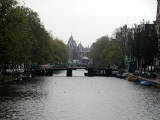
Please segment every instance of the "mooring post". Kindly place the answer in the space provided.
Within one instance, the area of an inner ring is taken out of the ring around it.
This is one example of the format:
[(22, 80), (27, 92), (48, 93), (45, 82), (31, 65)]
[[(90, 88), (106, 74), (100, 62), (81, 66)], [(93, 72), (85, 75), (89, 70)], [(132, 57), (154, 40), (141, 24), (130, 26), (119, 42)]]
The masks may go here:
[(70, 77), (72, 76), (72, 69), (67, 69), (67, 76)]

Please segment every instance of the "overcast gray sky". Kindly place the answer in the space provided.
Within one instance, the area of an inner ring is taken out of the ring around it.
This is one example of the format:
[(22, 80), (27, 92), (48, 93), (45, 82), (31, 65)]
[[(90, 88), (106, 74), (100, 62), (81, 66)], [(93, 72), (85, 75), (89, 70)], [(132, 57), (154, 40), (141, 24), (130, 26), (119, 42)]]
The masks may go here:
[(38, 13), (41, 19), (41, 21), (45, 26), (48, 31), (52, 32), (52, 33), (55, 37), (57, 37), (67, 43), (68, 40), (71, 34), (72, 34), (77, 43), (81, 42), (84, 46), (87, 46), (92, 44), (92, 42), (95, 42), (97, 38), (98, 38), (104, 35), (108, 35), (111, 36), (114, 30), (119, 27), (125, 25), (123, 24), (127, 24), (130, 26), (136, 23), (140, 23), (143, 19), (146, 20), (154, 21), (156, 18), (156, 5), (157, 0), (20, 0), (25, 2), (25, 6), (31, 8)]

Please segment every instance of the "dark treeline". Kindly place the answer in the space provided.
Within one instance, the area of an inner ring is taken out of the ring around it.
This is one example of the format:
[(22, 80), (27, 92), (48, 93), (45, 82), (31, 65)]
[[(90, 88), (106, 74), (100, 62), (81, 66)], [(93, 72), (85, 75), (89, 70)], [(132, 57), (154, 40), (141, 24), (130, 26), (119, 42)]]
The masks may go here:
[(94, 43), (91, 49), (91, 52), (90, 57), (92, 60), (93, 64), (99, 66), (104, 66), (102, 67), (107, 66), (113, 64), (119, 64), (119, 63), (122, 58), (122, 52), (120, 46), (120, 40), (114, 40), (106, 36), (104, 36), (100, 38), (95, 42), (97, 43)]
[(15, 0), (0, 0), (0, 64), (21, 64), (36, 63), (41, 64), (52, 63), (50, 64), (57, 63), (63, 63), (68, 61), (68, 49), (66, 45), (61, 41), (57, 39), (53, 39), (49, 33), (46, 30), (44, 26), (41, 22), (39, 17), (37, 13), (32, 10), (31, 9), (21, 5)]
[(129, 64), (129, 62), (135, 62), (137, 68), (145, 68), (150, 65), (153, 65), (155, 60), (157, 56), (157, 51), (158, 46), (157, 41), (158, 40), (157, 37), (155, 26), (155, 24), (151, 24), (143, 21), (142, 23), (131, 28), (128, 28), (126, 25), (117, 29), (116, 30), (115, 34), (115, 38), (110, 38), (106, 36), (104, 36), (100, 38), (94, 43), (92, 48), (91, 51), (91, 56), (90, 56), (94, 64), (101, 66), (115, 65), (115, 64), (119, 66), (124, 66)]

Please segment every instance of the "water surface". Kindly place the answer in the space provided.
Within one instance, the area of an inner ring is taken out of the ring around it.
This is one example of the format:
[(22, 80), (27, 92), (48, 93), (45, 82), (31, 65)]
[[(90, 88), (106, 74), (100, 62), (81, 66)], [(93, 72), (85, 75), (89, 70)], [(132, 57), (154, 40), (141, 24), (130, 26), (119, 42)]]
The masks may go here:
[(51, 77), (39, 77), (35, 79), (29, 81), (25, 81), (17, 83), (13, 83), (6, 85), (0, 86), (0, 120), (160, 120), (160, 89), (153, 87), (145, 87), (138, 84), (126, 81), (126, 80), (109, 77), (83, 77), (84, 70), (77, 70), (73, 72), (73, 77), (65, 77), (66, 73), (64, 70), (58, 73)]

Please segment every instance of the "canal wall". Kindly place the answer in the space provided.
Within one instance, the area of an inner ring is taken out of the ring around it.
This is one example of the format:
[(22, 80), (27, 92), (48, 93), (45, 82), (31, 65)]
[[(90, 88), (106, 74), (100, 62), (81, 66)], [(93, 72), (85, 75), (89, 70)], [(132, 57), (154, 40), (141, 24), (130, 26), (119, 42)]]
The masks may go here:
[(136, 76), (138, 81), (150, 81), (152, 84), (153, 85), (157, 87), (160, 87), (160, 79), (156, 78), (157, 79), (150, 79), (138, 76)]
[(11, 82), (15, 80), (16, 78), (16, 76), (3, 75), (0, 75), (0, 84), (3, 84)]

